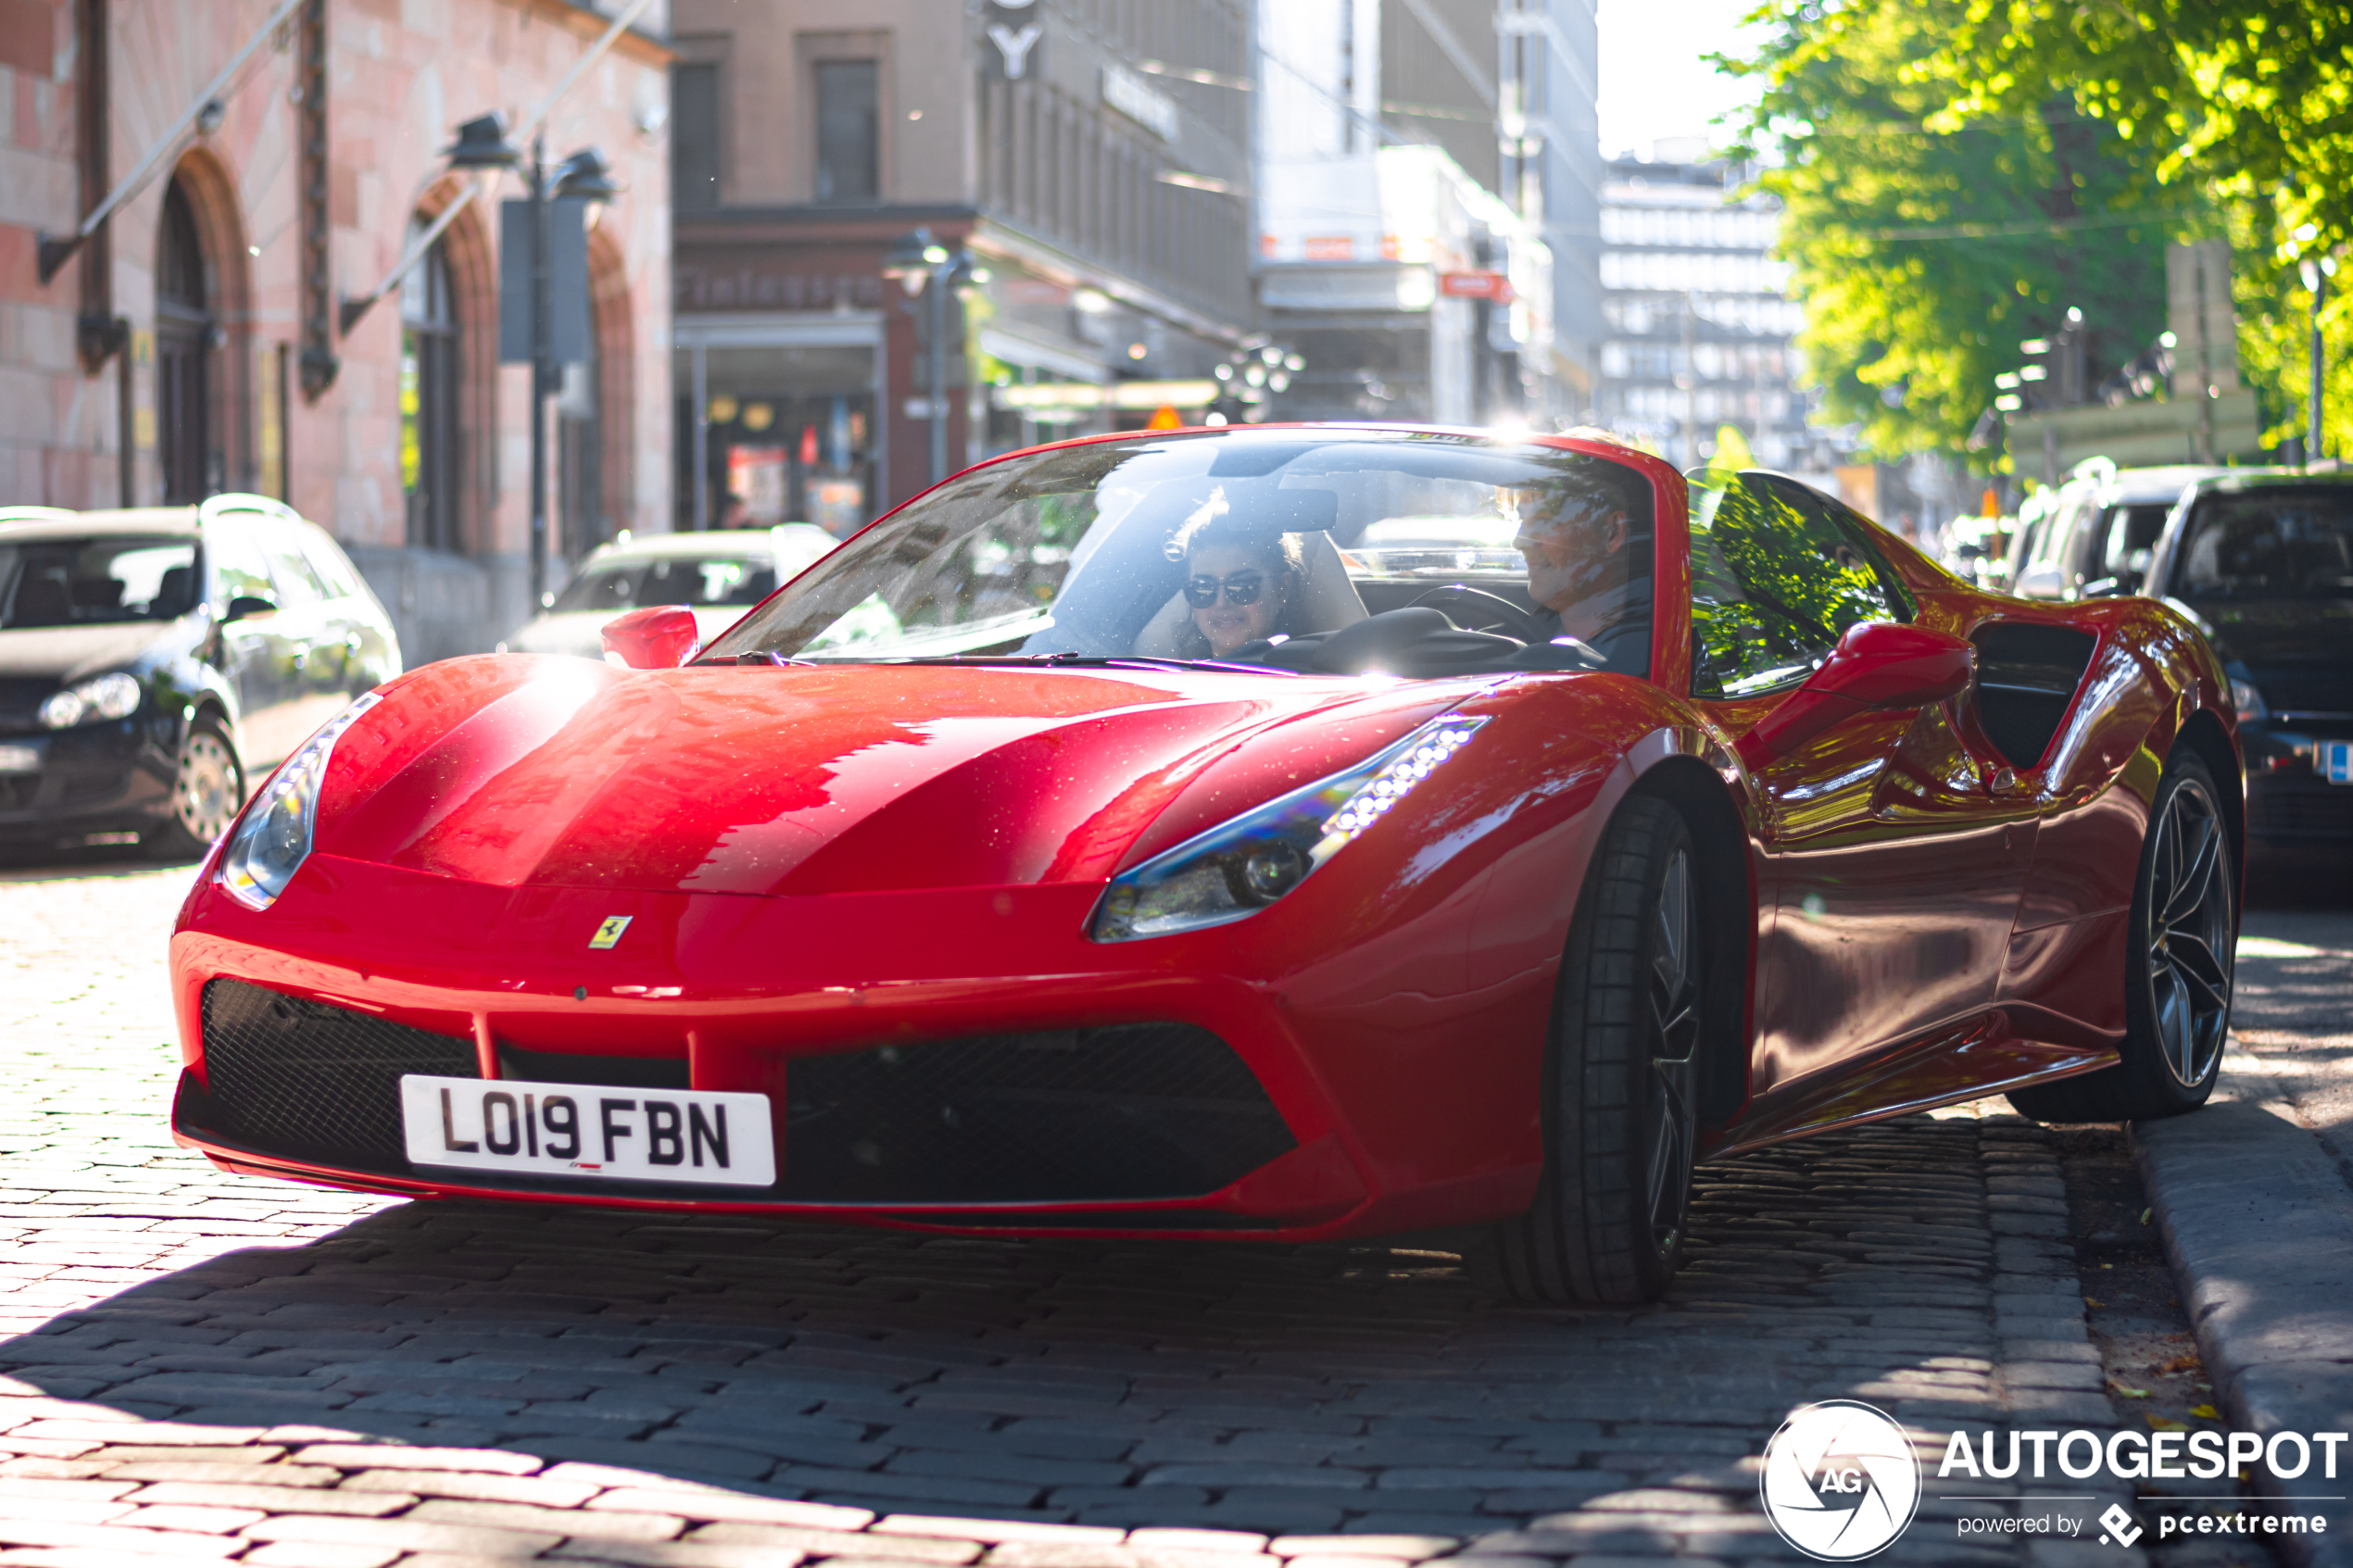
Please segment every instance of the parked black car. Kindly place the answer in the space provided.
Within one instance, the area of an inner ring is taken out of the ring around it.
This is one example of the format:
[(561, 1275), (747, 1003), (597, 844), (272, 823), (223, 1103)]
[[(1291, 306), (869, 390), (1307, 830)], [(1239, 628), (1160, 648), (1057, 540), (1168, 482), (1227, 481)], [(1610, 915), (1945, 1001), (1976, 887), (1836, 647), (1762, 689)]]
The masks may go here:
[(256, 782), (351, 699), (400, 671), (400, 654), (391, 622), (349, 560), (327, 534), (273, 499), (232, 494), (193, 507), (92, 512), (25, 508), (0, 508), (0, 841), (33, 846), (142, 840), (161, 856), (194, 857), (222, 832)]
[(2353, 848), (2353, 474), (2270, 470), (2198, 481), (2185, 490), (2169, 520), (2151, 564), (2148, 587), (2186, 610), (2218, 650), (2229, 678), (2240, 721), (2246, 776), (2247, 837), (2254, 846), (2304, 850), (2331, 844)]

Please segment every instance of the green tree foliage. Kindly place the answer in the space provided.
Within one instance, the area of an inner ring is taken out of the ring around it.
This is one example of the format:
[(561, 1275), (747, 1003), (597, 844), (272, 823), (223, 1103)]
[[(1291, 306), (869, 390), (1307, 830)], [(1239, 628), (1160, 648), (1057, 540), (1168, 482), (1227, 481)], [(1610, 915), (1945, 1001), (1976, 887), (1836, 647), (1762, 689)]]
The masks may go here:
[(2020, 341), (2055, 332), (2070, 306), (2085, 311), (2095, 376), (2138, 354), (2164, 327), (2163, 244), (2174, 224), (2145, 149), (2049, 94), (1971, 119), (1949, 112), (1968, 94), (1939, 54), (1982, 0), (1856, 0), (1832, 8), (1808, 0), (1781, 0), (1755, 17), (1772, 30), (1755, 58), (1718, 63), (1764, 82), (1748, 149), (1779, 155), (1759, 182), (1785, 202), (1780, 245), (1809, 317), (1800, 345), (1830, 420), (1860, 424), (1866, 447), (1884, 458), (1930, 448), (1959, 452), (1995, 393), (1994, 376), (2020, 364)]
[[(2271, 439), (2303, 430), (2309, 382), (2309, 295), (2295, 274), (2298, 257), (2342, 251), (2353, 238), (2353, 4), (2333, 0), (1969, 0), (1929, 69), (1960, 87), (1939, 122), (2031, 111), (2056, 87), (2132, 144), (2137, 160), (2175, 190), (2203, 190), (2223, 209), (2233, 247), (2243, 373), (2265, 394)], [(2353, 389), (2342, 373), (2353, 312), (2333, 303), (2322, 323), (2334, 351), (2325, 416), (2333, 450), (2353, 438)], [(2332, 294), (2353, 284), (2350, 268), (2332, 282)]]
[(1957, 11), (1931, 69), (1959, 87), (1946, 118), (2032, 111), (2060, 83), (2082, 111), (2103, 120), (2154, 157), (2157, 174), (2168, 181), (2204, 180), (2225, 200), (2255, 202), (2269, 209), (2281, 242), (2309, 225), (2323, 244), (2353, 237), (2353, 6), (2338, 0), (1969, 0)]

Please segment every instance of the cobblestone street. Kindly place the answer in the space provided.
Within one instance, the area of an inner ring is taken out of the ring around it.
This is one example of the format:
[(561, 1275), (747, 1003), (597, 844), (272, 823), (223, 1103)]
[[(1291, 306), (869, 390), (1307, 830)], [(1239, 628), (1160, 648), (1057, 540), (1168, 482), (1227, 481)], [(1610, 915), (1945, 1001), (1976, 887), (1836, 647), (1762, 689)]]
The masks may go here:
[[(1703, 1169), (1692, 1261), (1667, 1304), (1633, 1314), (1525, 1310), (1485, 1298), (1447, 1254), (1372, 1248), (969, 1241), (605, 1213), (413, 1204), (224, 1175), (169, 1142), (165, 1107), (176, 1065), (161, 959), (186, 871), (126, 864), (0, 873), (0, 1023), (14, 1086), (1, 1123), (0, 1562), (112, 1564), (154, 1557), (365, 1568), (554, 1558), (721, 1567), (822, 1559), (1008, 1564), (1376, 1564), (1453, 1553), (1463, 1562), (1796, 1559), (1757, 1511), (1755, 1453), (1794, 1404), (1839, 1395), (1872, 1401), (1919, 1431), (1931, 1473), (1919, 1520), (1887, 1556), (1896, 1562), (2133, 1564), (2151, 1554), (2100, 1544), (2096, 1523), (2070, 1540), (1961, 1531), (2016, 1505), (1944, 1500), (1932, 1470), (1953, 1424), (2108, 1428), (2119, 1422), (2087, 1325), (2057, 1137), (1987, 1107), (1912, 1118)], [(2041, 1485), (2079, 1522), (2130, 1496), (2056, 1477)], [(2202, 1541), (2169, 1562), (2262, 1562), (2258, 1548)]]

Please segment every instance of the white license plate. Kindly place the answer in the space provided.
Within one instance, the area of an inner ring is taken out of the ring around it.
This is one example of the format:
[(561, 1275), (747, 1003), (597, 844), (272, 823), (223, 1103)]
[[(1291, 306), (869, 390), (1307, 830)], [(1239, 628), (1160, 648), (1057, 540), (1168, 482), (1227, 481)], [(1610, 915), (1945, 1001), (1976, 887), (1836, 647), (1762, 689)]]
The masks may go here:
[(770, 1101), (764, 1095), (405, 1075), (400, 1079), (405, 1145), (409, 1161), (419, 1166), (603, 1180), (767, 1186), (775, 1181)]
[(2321, 771), (2332, 784), (2353, 784), (2353, 741), (2323, 741), (2319, 746)]
[(16, 744), (0, 744), (0, 773), (19, 773), (39, 771), (42, 757), (40, 748), (34, 746)]

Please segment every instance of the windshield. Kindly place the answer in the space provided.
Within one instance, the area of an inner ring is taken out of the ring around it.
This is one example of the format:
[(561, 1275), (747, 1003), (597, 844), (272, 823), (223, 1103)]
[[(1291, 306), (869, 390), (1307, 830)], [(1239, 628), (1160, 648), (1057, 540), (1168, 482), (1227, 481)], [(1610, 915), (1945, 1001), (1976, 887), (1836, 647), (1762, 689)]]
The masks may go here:
[(766, 655), (837, 663), (937, 659), (1178, 660), (1295, 671), (1374, 668), (1406, 676), (1487, 668), (1648, 670), (1653, 512), (1650, 481), (1628, 465), (1588, 454), (1448, 433), (1290, 430), (1139, 437), (1051, 449), (990, 464), (921, 497), (853, 539), (714, 643), (709, 659)]
[(774, 592), (777, 583), (774, 562), (736, 557), (619, 559), (590, 566), (563, 589), (550, 608), (552, 614), (578, 611), (617, 612), (645, 606), (749, 607)]
[(2187, 601), (2334, 597), (2353, 594), (2353, 486), (2304, 489), (2279, 488), (2206, 496), (2198, 502), (2186, 528), (2174, 573), (2174, 593)]
[(187, 537), (112, 536), (0, 543), (0, 630), (170, 620), (191, 611), (199, 598), (195, 542)]

